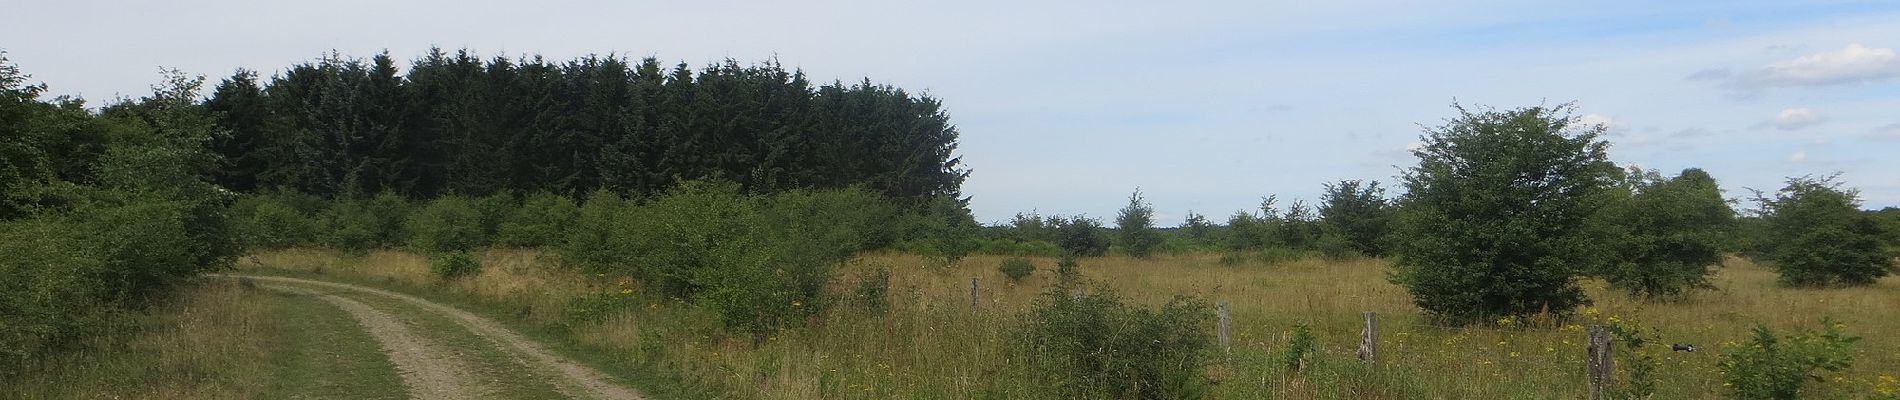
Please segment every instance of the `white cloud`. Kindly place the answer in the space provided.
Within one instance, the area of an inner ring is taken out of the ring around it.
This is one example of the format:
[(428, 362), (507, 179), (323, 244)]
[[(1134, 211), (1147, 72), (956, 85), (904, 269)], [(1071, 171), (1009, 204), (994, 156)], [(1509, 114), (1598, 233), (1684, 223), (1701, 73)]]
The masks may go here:
[(1779, 112), (1769, 124), (1778, 129), (1785, 130), (1796, 130), (1817, 124), (1821, 122), (1821, 118), (1810, 109), (1805, 107), (1798, 107), (1785, 109)]
[(1804, 151), (1796, 151), (1788, 156), (1787, 161), (1794, 163), (1799, 163), (1804, 162), (1807, 158), (1807, 153)]
[(1842, 49), (1811, 54), (1770, 64), (1755, 70), (1736, 75), (1730, 83), (1743, 88), (1822, 86), (1879, 80), (1900, 77), (1900, 57), (1894, 49), (1869, 47), (1859, 44), (1851, 44)]

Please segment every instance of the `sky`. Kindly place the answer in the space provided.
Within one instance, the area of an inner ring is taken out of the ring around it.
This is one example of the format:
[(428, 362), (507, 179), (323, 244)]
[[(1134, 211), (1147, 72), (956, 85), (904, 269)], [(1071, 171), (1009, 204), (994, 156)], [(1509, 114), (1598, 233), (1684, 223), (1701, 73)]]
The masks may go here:
[(1424, 130), (1456, 114), (1451, 104), (1505, 108), (1573, 103), (1578, 119), (1606, 127), (1613, 162), (1673, 172), (1693, 166), (1710, 171), (1732, 199), (1748, 197), (1750, 188), (1773, 191), (1790, 176), (1838, 174), (1872, 209), (1900, 204), (1900, 1), (1682, 1), (1183, 2), (881, 1), (384, 1), (260, 2), (217, 0), (126, 2), (68, 0), (13, 3), (0, 24), (0, 50), (54, 95), (77, 95), (94, 102), (145, 95), (165, 66), (218, 79), (241, 67), (269, 73), (334, 52), (361, 58), (386, 51), (398, 59), (414, 59), (432, 46), (514, 56), (534, 53), (558, 60), (589, 54), (611, 54), (701, 65), (731, 57), (743, 63), (775, 59), (820, 81), (868, 79), (939, 97), (961, 133), (959, 152), (971, 173), (963, 189), (979, 222), (1005, 222), (1018, 212), (1112, 218), (1138, 187), (1153, 205), (1160, 225), (1177, 225), (1190, 210), (1216, 219), (1257, 206), (1264, 195), (1315, 202), (1325, 182), (1366, 178), (1390, 184), (1417, 160), (1408, 152)]

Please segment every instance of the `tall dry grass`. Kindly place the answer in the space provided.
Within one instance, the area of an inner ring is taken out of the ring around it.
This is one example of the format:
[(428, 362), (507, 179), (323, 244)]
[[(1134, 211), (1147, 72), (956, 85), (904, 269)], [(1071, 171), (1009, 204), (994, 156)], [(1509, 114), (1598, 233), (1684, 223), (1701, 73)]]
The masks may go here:
[(110, 332), (90, 337), (74, 351), (60, 352), (30, 366), (22, 381), (0, 390), (0, 397), (33, 399), (44, 398), (116, 399), (121, 398), (181, 399), (257, 399), (269, 379), (270, 337), (276, 334), (273, 302), (256, 300), (263, 292), (229, 281), (215, 280), (182, 287), (176, 298), (155, 308), (149, 315), (132, 316)]
[[(1694, 354), (1659, 351), (1663, 381), (1657, 398), (1714, 398), (1723, 386), (1714, 366), (1724, 342), (1740, 339), (1758, 322), (1779, 329), (1816, 325), (1824, 315), (1846, 324), (1848, 332), (1862, 337), (1853, 367), (1814, 387), (1815, 396), (1856, 398), (1871, 394), (1882, 376), (1900, 376), (1900, 292), (1900, 280), (1890, 278), (1868, 288), (1793, 289), (1776, 286), (1774, 272), (1743, 259), (1729, 259), (1714, 278), (1719, 289), (1676, 303), (1647, 303), (1607, 289), (1598, 281), (1584, 282), (1596, 304), (1575, 319), (1545, 326), (1449, 328), (1431, 325), (1418, 313), (1405, 290), (1386, 281), (1386, 260), (1329, 261), (1312, 259), (1273, 264), (1221, 265), (1218, 256), (1200, 254), (1141, 259), (1113, 257), (1082, 259), (1083, 276), (1114, 288), (1133, 301), (1156, 305), (1179, 293), (1232, 304), (1234, 351), (1206, 368), (1217, 382), (1211, 398), (1572, 398), (1584, 393), (1584, 324), (1614, 319), (1656, 328), (1665, 343), (1696, 343), (1706, 350)], [(715, 318), (678, 300), (650, 297), (625, 277), (576, 275), (539, 252), (496, 249), (483, 254), (484, 270), (472, 278), (445, 284), (429, 274), (426, 260), (408, 253), (384, 251), (353, 258), (326, 251), (297, 250), (260, 254), (241, 268), (263, 272), (320, 273), (337, 278), (386, 284), (477, 301), (531, 323), (562, 327), (565, 339), (592, 350), (630, 359), (668, 374), (674, 383), (742, 398), (1015, 398), (1035, 396), (1042, 382), (1026, 366), (1015, 336), (1020, 316), (1054, 280), (1053, 259), (1034, 259), (1039, 271), (1023, 282), (1011, 282), (996, 269), (1003, 257), (974, 256), (952, 266), (909, 254), (875, 254), (861, 257), (843, 268), (834, 291), (844, 293), (860, 270), (891, 268), (891, 306), (882, 313), (840, 304), (805, 325), (756, 344), (745, 335), (726, 335)], [(1293, 374), (1276, 361), (1296, 323), (1310, 325), (1321, 350), (1306, 370)], [(1380, 314), (1380, 364), (1371, 367), (1353, 359), (1365, 310)], [(566, 318), (569, 305), (589, 295), (614, 299), (620, 310), (598, 320), (575, 322)], [(980, 306), (971, 308), (968, 296), (971, 276), (981, 280)]]

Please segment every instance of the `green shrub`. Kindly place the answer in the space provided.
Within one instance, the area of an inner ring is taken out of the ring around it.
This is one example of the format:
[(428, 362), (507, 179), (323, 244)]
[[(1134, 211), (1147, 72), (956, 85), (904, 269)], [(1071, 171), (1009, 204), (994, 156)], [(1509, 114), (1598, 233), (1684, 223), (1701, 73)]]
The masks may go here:
[(455, 196), (444, 196), (429, 202), (421, 209), (410, 215), (405, 226), (410, 233), (409, 244), (419, 250), (427, 252), (445, 252), (468, 251), (487, 244), (487, 236), (482, 227), (482, 216), (471, 200), (465, 197)]
[(328, 208), (325, 217), (328, 226), (324, 242), (329, 246), (346, 251), (357, 252), (398, 246), (407, 238), (403, 226), (408, 215), (408, 202), (400, 197), (388, 192), (369, 199), (349, 199), (337, 201)]
[(1154, 211), (1152, 206), (1143, 197), (1138, 187), (1135, 192), (1130, 196), (1128, 204), (1121, 209), (1116, 220), (1119, 245), (1130, 255), (1144, 258), (1152, 255), (1155, 249), (1162, 241), (1161, 235), (1153, 226)]
[(1394, 208), (1378, 181), (1344, 180), (1334, 184), (1325, 184), (1318, 210), (1322, 223), (1328, 236), (1322, 236), (1317, 246), (1331, 257), (1341, 257), (1346, 249), (1336, 248), (1342, 246), (1360, 254), (1374, 256), (1383, 256), (1388, 251), (1386, 246)]
[(1651, 300), (1683, 298), (1692, 290), (1713, 289), (1711, 267), (1721, 261), (1723, 242), (1734, 224), (1733, 213), (1712, 177), (1698, 169), (1686, 169), (1674, 178), (1664, 180), (1656, 172), (1631, 169), (1628, 189), (1633, 191), (1626, 200), (1607, 210), (1607, 242), (1615, 243), (1618, 256), (1598, 274), (1613, 286)]
[(1315, 338), (1310, 328), (1307, 324), (1302, 323), (1295, 326), (1285, 350), (1281, 355), (1282, 366), (1290, 373), (1298, 373), (1307, 365), (1308, 360), (1315, 351)]
[(1652, 397), (1660, 383), (1660, 364), (1656, 356), (1659, 335), (1654, 328), (1645, 328), (1630, 320), (1612, 320), (1609, 329), (1618, 345), (1628, 350), (1619, 350), (1615, 354), (1620, 360), (1617, 365), (1628, 374), (1618, 380), (1621, 384), (1616, 387), (1620, 398), (1646, 399)]
[(1035, 270), (1034, 264), (1028, 259), (1020, 257), (1011, 257), (1003, 260), (998, 270), (1013, 281), (1020, 281), (1030, 276)]
[(1427, 130), (1423, 145), (1412, 152), (1420, 162), (1404, 173), (1405, 188), (1395, 225), (1397, 263), (1391, 280), (1407, 288), (1417, 306), (1441, 320), (1458, 323), (1482, 322), (1509, 315), (1528, 316), (1545, 312), (1567, 314), (1588, 300), (1577, 281), (1584, 273), (1600, 269), (1603, 245), (1591, 229), (1591, 222), (1612, 199), (1610, 185), (1620, 170), (1606, 158), (1608, 143), (1600, 139), (1601, 126), (1577, 129), (1569, 104), (1552, 108), (1539, 106), (1504, 111), (1456, 107), (1459, 114), (1445, 125)]
[(1852, 360), (1851, 345), (1860, 338), (1844, 335), (1840, 325), (1824, 319), (1822, 332), (1803, 330), (1788, 336), (1778, 337), (1765, 326), (1758, 325), (1745, 343), (1727, 349), (1718, 363), (1730, 395), (1742, 399), (1799, 399), (1802, 388), (1809, 379), (1825, 382), (1820, 372), (1836, 372), (1848, 367)]
[(1885, 233), (1879, 223), (1871, 216), (1858, 210), (1860, 203), (1857, 190), (1843, 188), (1829, 176), (1818, 178), (1810, 177), (1790, 178), (1787, 185), (1772, 197), (1759, 193), (1755, 196), (1766, 224), (1765, 253), (1780, 273), (1780, 281), (1786, 285), (1815, 287), (1840, 285), (1847, 286), (1869, 285), (1894, 272), (1896, 265), (1894, 256), (1887, 247)]
[(431, 269), (437, 276), (446, 280), (451, 280), (478, 274), (482, 267), (481, 263), (474, 257), (465, 251), (451, 251), (434, 256), (431, 265)]
[(537, 247), (554, 245), (560, 242), (565, 229), (576, 222), (580, 208), (569, 198), (547, 192), (539, 192), (526, 198), (519, 207), (508, 214), (507, 218), (498, 225), (495, 240), (498, 244), (517, 247)]
[(311, 212), (298, 208), (289, 202), (282, 196), (253, 196), (242, 199), (232, 207), (234, 217), (232, 222), (241, 241), (248, 247), (275, 249), (313, 245), (319, 236), (320, 223)]
[(627, 269), (622, 263), (628, 258), (619, 251), (621, 243), (612, 238), (626, 202), (618, 195), (606, 190), (599, 190), (590, 195), (578, 210), (575, 220), (565, 228), (559, 252), (564, 262), (584, 272), (597, 273), (612, 271), (623, 271)]
[(1025, 351), (1031, 355), (1030, 367), (1047, 383), (1050, 398), (1129, 398), (1162, 399), (1198, 398), (1205, 395), (1209, 384), (1201, 369), (1214, 342), (1207, 328), (1213, 315), (1211, 307), (1204, 301), (1179, 295), (1158, 310), (1129, 305), (1107, 287), (1096, 287), (1087, 294), (1065, 284), (1040, 296), (1029, 313), (1024, 337)]
[(735, 183), (687, 181), (646, 206), (623, 208), (609, 237), (615, 251), (624, 256), (628, 271), (666, 296), (690, 299), (717, 312), (728, 326), (751, 333), (759, 340), (781, 327), (821, 311), (823, 290), (831, 280), (833, 267), (845, 261), (863, 243), (858, 232), (877, 221), (866, 216), (848, 216), (869, 206), (864, 193), (792, 193), (769, 197), (744, 194)]
[(1109, 241), (1102, 229), (1100, 222), (1095, 219), (1084, 216), (1064, 217), (1051, 217), (1049, 221), (1057, 235), (1056, 244), (1061, 247), (1066, 255), (1079, 257), (1086, 256), (1100, 256), (1106, 253), (1109, 247)]

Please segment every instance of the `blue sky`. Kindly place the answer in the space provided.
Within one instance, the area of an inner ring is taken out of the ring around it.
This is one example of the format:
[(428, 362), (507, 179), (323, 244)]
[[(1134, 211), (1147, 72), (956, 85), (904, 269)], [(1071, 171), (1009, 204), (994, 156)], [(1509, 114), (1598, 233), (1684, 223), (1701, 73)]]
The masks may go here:
[(208, 0), (171, 2), (64, 1), (14, 5), (0, 30), (0, 49), (56, 94), (76, 94), (95, 101), (143, 94), (161, 65), (221, 78), (239, 67), (271, 71), (335, 50), (362, 57), (385, 50), (405, 60), (432, 46), (511, 54), (536, 53), (558, 59), (596, 52), (701, 64), (729, 57), (749, 62), (775, 57), (821, 80), (869, 78), (942, 97), (962, 133), (961, 155), (974, 172), (964, 188), (980, 221), (997, 223), (1020, 211), (1112, 217), (1133, 189), (1141, 187), (1166, 225), (1176, 224), (1189, 209), (1218, 218), (1257, 205), (1261, 196), (1314, 200), (1324, 182), (1350, 178), (1390, 181), (1414, 159), (1406, 152), (1421, 130), (1453, 114), (1450, 103), (1504, 107), (1575, 102), (1579, 117), (1608, 127), (1614, 161), (1671, 171), (1694, 166), (1709, 170), (1735, 198), (1748, 194), (1744, 187), (1773, 190), (1784, 177), (1839, 172), (1871, 208), (1900, 205), (1900, 58), (1900, 3), (1867, 1), (1571, 2), (1022, 2), (1018, 1), (812, 2), (393, 2), (349, 0), (279, 5)]

